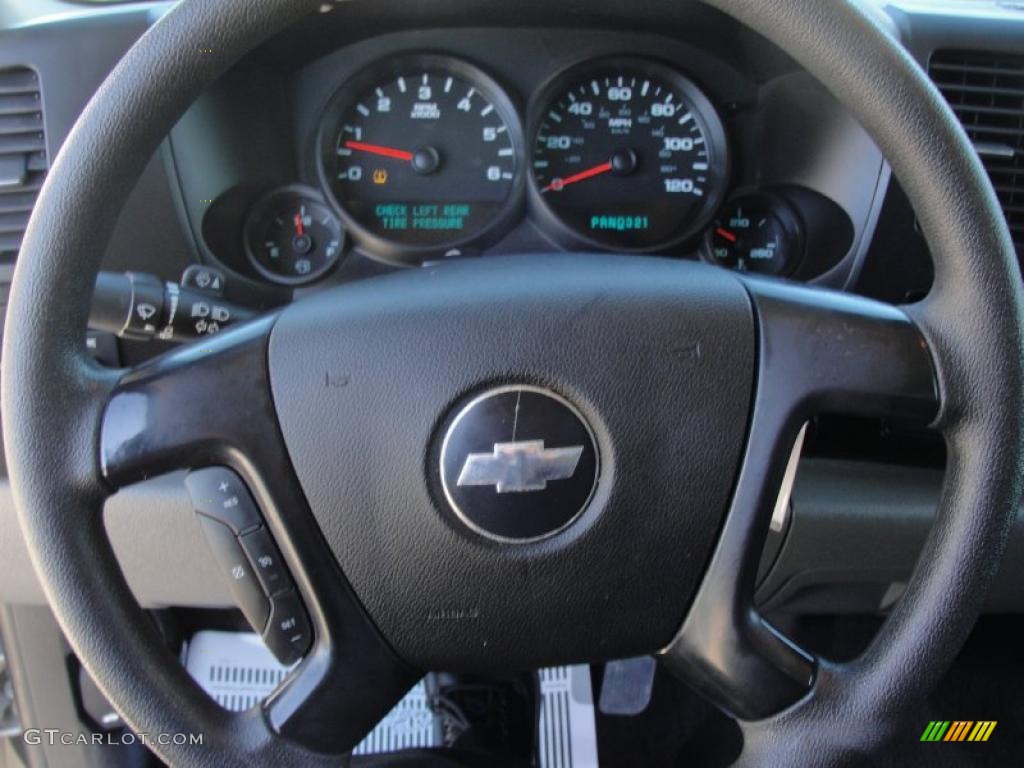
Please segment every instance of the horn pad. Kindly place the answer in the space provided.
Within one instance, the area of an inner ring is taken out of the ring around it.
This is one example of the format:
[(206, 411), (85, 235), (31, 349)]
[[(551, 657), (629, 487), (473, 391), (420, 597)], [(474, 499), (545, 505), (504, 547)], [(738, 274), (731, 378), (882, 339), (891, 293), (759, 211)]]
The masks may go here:
[(271, 386), (285, 442), (313, 513), (347, 578), (374, 621), (403, 658), (421, 668), (474, 671), (526, 669), (573, 661), (619, 658), (653, 652), (668, 643), (681, 624), (708, 561), (730, 498), (745, 439), (755, 368), (755, 328), (750, 301), (741, 283), (728, 272), (705, 265), (634, 256), (533, 256), (480, 259), (403, 272), (316, 294), (283, 310), (272, 332), (269, 355)]

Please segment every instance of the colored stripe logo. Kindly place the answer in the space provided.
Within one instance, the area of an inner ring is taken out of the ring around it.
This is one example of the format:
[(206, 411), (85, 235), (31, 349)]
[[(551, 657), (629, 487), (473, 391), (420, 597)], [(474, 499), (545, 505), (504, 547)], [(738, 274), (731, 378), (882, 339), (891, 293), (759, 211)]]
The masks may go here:
[(988, 740), (998, 721), (930, 721), (919, 741), (926, 742), (948, 741), (957, 742), (969, 741), (974, 742), (983, 742)]

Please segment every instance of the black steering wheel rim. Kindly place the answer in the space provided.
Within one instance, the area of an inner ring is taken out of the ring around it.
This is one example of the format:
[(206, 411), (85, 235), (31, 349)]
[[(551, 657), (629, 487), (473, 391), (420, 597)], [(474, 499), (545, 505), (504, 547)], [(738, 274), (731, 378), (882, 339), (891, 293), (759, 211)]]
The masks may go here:
[[(101, 507), (111, 488), (105, 484), (98, 451), (104, 410), (122, 375), (90, 364), (80, 342), (87, 319), (92, 283), (119, 211), (143, 167), (176, 119), (207, 84), (253, 47), (320, 6), (308, 0), (225, 0), (216, 4), (183, 1), (138, 41), (95, 95), (66, 141), (39, 196), (12, 284), (3, 352), (2, 405), (8, 464), (22, 527), (49, 601), (72, 646), (125, 717), (139, 732), (206, 733), (204, 745), (155, 745), (169, 763), (306, 765), (336, 760), (278, 734), (260, 710), (231, 716), (202, 695), (147, 623), (124, 581), (103, 530)], [(957, 120), (921, 71), (888, 32), (852, 4), (794, 0), (707, 0), (773, 41), (817, 77), (857, 116), (884, 152), (914, 205), (935, 260), (935, 286), (925, 302), (906, 308), (932, 355), (941, 406), (933, 425), (944, 433), (948, 448), (946, 478), (937, 521), (904, 597), (866, 654), (850, 665), (819, 664), (812, 690), (785, 711), (744, 723), (746, 760), (766, 764), (828, 764), (871, 749), (885, 739), (900, 710), (932, 687), (967, 637), (998, 562), (1020, 493), (1021, 428), (1024, 411), (1024, 305), (1013, 246), (992, 189)], [(217, 55), (195, 56), (198, 38)]]

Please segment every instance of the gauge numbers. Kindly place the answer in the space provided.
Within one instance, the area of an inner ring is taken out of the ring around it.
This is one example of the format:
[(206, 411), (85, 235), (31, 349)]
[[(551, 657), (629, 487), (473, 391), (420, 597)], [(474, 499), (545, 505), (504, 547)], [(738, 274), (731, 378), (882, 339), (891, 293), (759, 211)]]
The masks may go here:
[(586, 242), (621, 250), (657, 250), (695, 234), (708, 220), (721, 198), (727, 166), (722, 125), (710, 104), (693, 84), (667, 67), (628, 59), (590, 63), (559, 78), (535, 117), (532, 162), (533, 185), (542, 207), (564, 228)]
[(510, 204), (520, 177), (521, 135), (508, 99), (488, 77), (463, 62), (442, 57), (424, 56), (400, 60), (357, 79), (339, 93), (327, 119), (324, 170), (328, 186), (354, 234), (389, 251), (445, 251), (477, 238), (493, 226)]

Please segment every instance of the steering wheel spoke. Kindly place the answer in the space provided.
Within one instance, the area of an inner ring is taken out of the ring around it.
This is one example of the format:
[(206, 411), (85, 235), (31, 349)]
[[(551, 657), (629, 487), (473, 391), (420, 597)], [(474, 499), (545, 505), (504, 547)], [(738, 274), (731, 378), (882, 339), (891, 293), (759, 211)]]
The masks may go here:
[(347, 752), (354, 748), (423, 675), (398, 659), (368, 621), (354, 597), (347, 595), (333, 607), (340, 621), (330, 643), (319, 642), (290, 678), (263, 705), (268, 726), (276, 733), (316, 752), (335, 754)]
[[(100, 450), (103, 478), (115, 488), (176, 469), (212, 468), (245, 487), (228, 491), (244, 499), (237, 509), (252, 505), (250, 526), (239, 522), (245, 515), (225, 516), (213, 499), (193, 499), (205, 522), (224, 532), (232, 547), (241, 551), (236, 544), (264, 530), (284, 557), (288, 587), (262, 595), (261, 619), (268, 644), (275, 638), (275, 622), (288, 626), (287, 611), (308, 613), (314, 642), (291, 674), (263, 705), (266, 724), (272, 731), (317, 753), (338, 754), (351, 749), (414, 683), (420, 674), (399, 660), (366, 615), (322, 540), (286, 454), (271, 400), (266, 357), (273, 317), (267, 317), (170, 353), (126, 373), (113, 390), (102, 418)], [(216, 496), (215, 483), (205, 495)], [(255, 573), (247, 578), (257, 584)]]
[(163, 355), (153, 361), (128, 371), (115, 387), (103, 416), (100, 440), (100, 458), (104, 480), (116, 488), (176, 469), (188, 469), (238, 461), (242, 455), (265, 450), (268, 442), (275, 442), (276, 423), (265, 372), (266, 348), (273, 319), (268, 317)]
[(762, 719), (785, 708), (808, 692), (816, 674), (817, 661), (771, 625), (759, 612), (753, 602), (758, 562), (795, 443), (805, 422), (823, 412), (892, 418), (927, 426), (938, 411), (937, 385), (929, 349), (913, 322), (900, 308), (849, 295), (773, 281), (751, 279), (746, 282), (755, 308), (759, 337), (758, 379), (747, 446), (732, 504), (710, 565), (681, 631), (662, 655), (668, 666), (731, 714), (746, 720)]
[(793, 425), (823, 412), (888, 418), (926, 424), (936, 417), (938, 402), (937, 382), (931, 354), (924, 338), (905, 312), (894, 306), (845, 293), (768, 280), (750, 279), (746, 281), (758, 316), (760, 357), (756, 410), (771, 410), (777, 420), (783, 414), (787, 422), (783, 431), (792, 432)]

